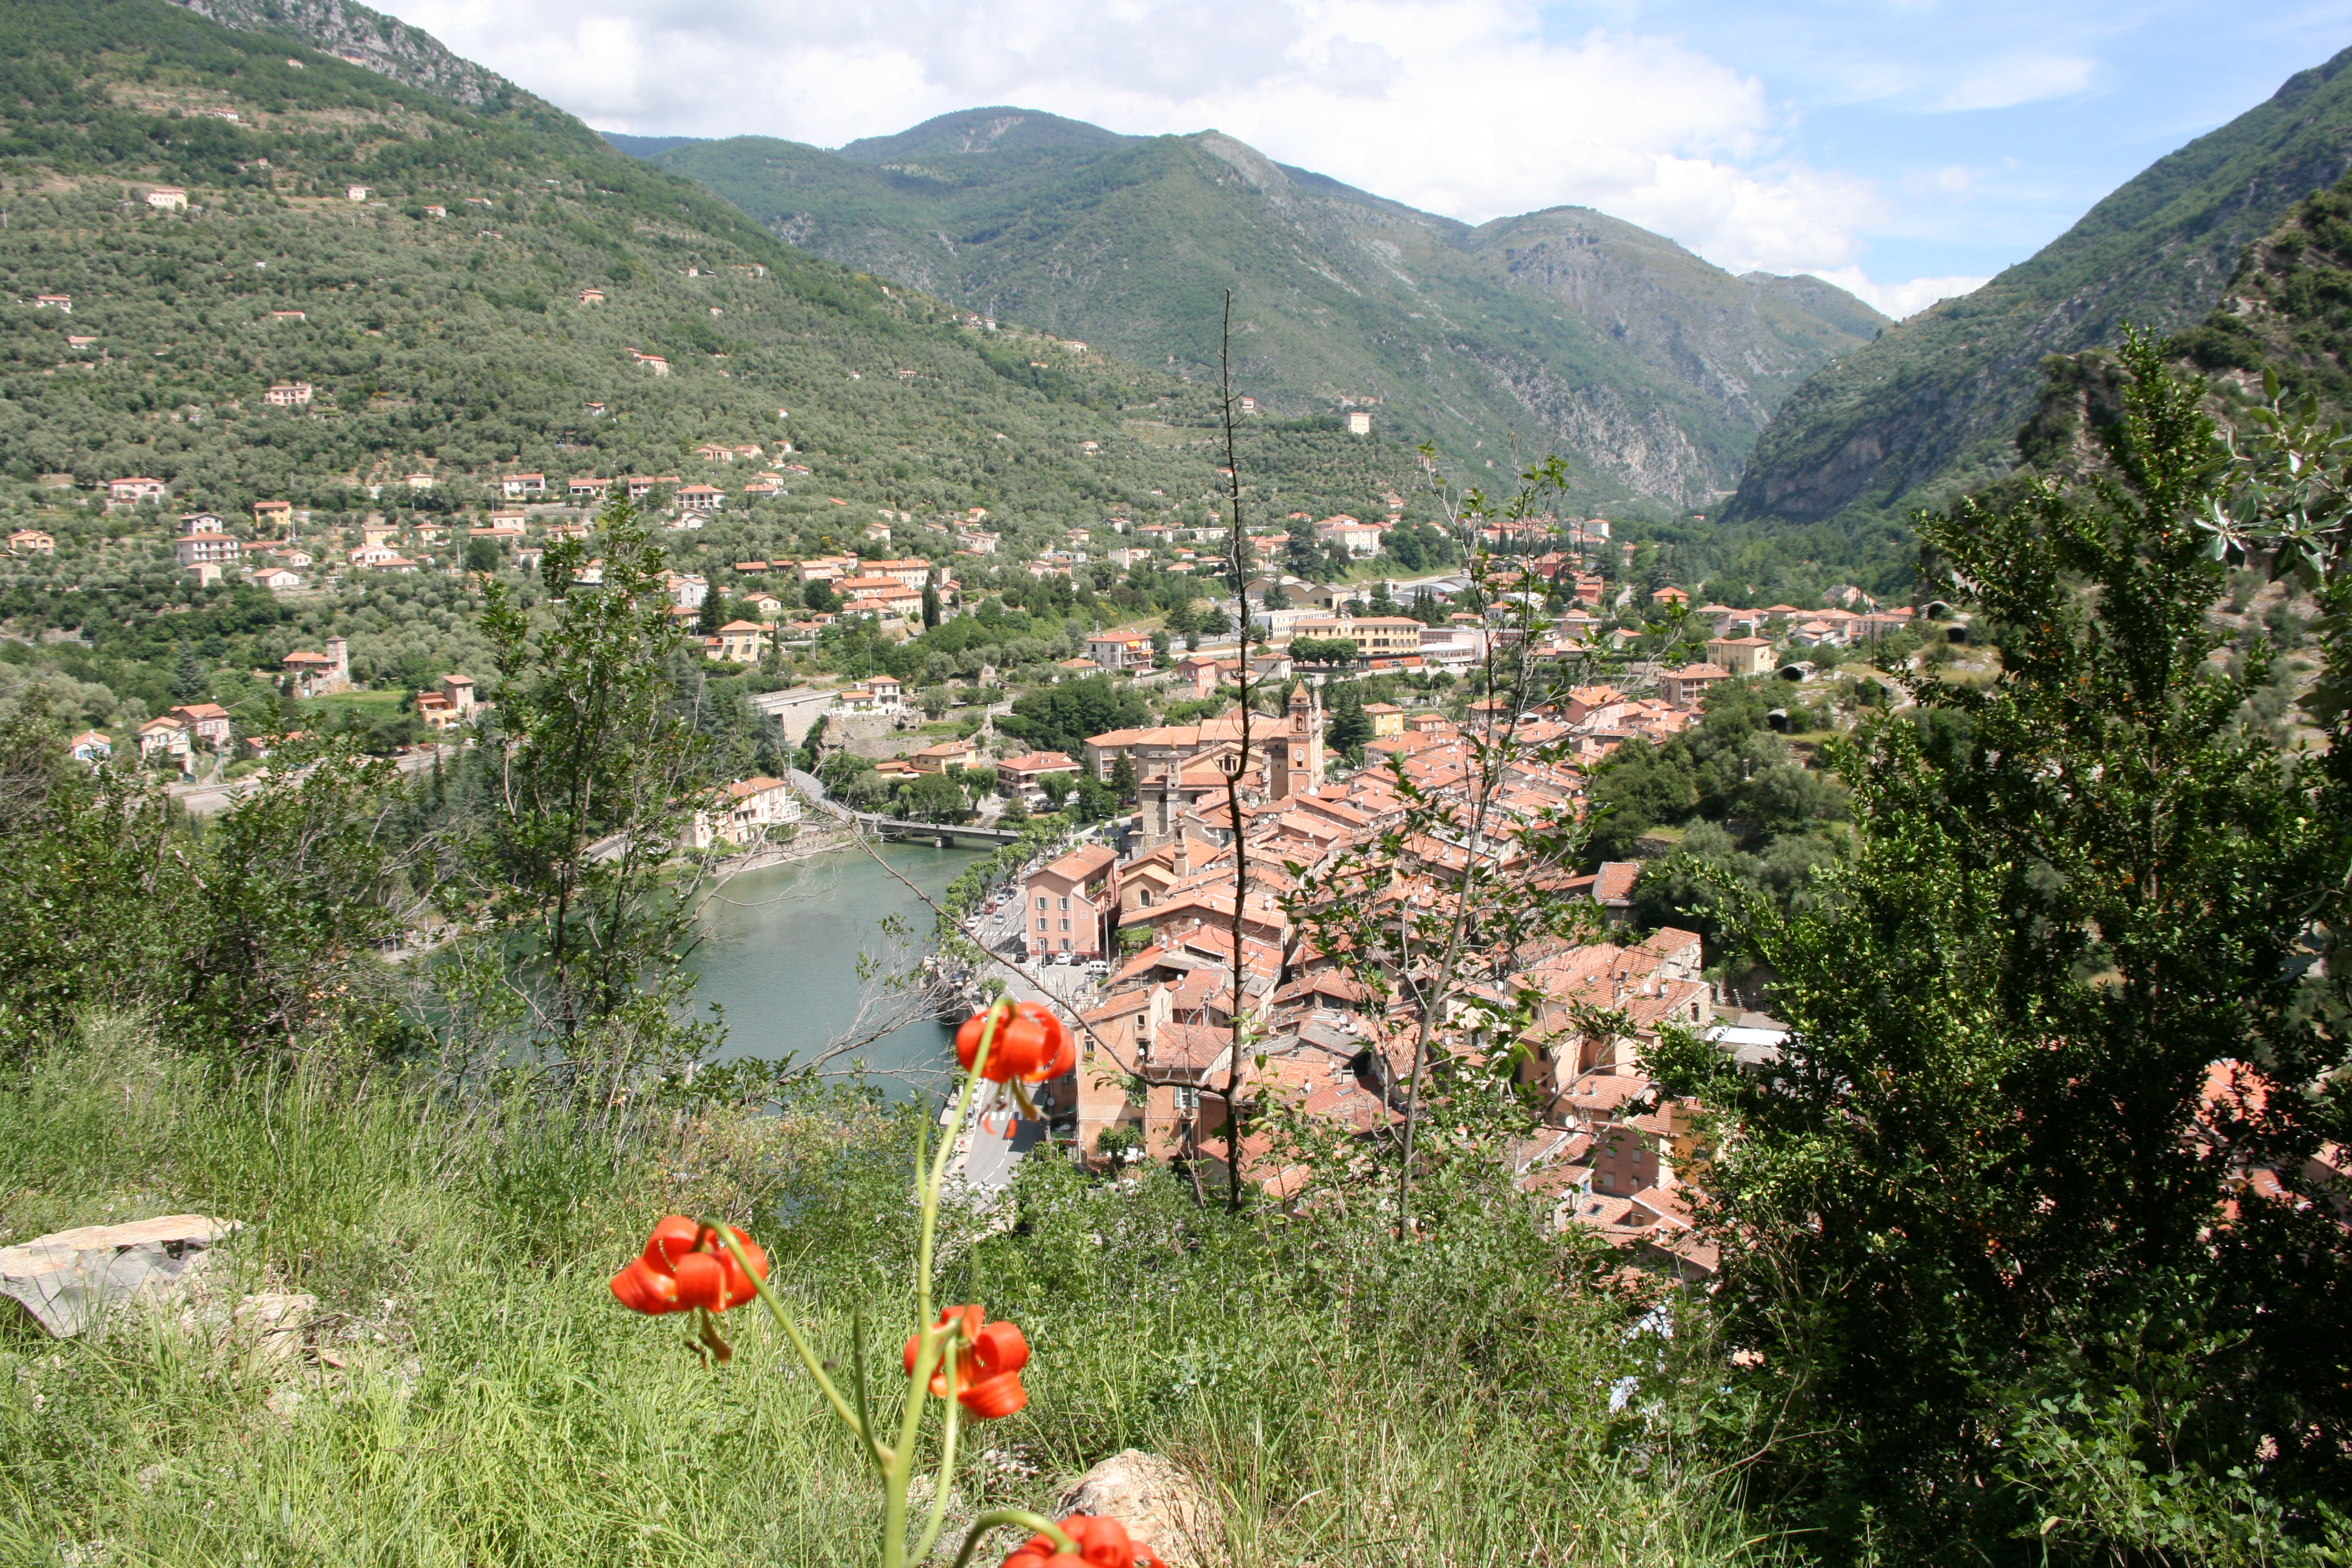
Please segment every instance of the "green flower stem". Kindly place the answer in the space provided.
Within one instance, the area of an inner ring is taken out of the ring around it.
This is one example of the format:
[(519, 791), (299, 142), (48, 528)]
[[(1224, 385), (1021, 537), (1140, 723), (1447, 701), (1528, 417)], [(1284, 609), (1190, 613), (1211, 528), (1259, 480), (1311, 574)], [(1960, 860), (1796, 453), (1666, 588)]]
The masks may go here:
[(853, 1432), (858, 1433), (862, 1442), (887, 1478), (894, 1458), (890, 1451), (876, 1442), (863, 1428), (855, 1411), (829, 1378), (790, 1313), (784, 1310), (764, 1279), (753, 1269), (730, 1229), (723, 1225), (705, 1225), (715, 1234), (750, 1279), (760, 1300), (784, 1331), (806, 1368), (837, 1414)]
[(976, 1519), (950, 1568), (964, 1568), (982, 1538), (992, 1530), (1005, 1525), (1012, 1525), (1046, 1535), (1055, 1542), (1059, 1551), (1075, 1554), (1078, 1550), (1076, 1542), (1055, 1523), (1032, 1512), (1016, 1509), (1001, 1509), (983, 1513)]
[(925, 1562), (940, 1532), (953, 1470), (962, 1407), (957, 1400), (954, 1357), (948, 1356), (948, 1389), (938, 1479), (929, 1520), (922, 1536), (908, 1554), (908, 1563)]
[[(931, 1300), (934, 1247), (940, 1197), (948, 1163), (1002, 1021), (1011, 1009), (1001, 1002), (991, 1007), (971, 1070), (965, 1075), (950, 1123), (927, 1173), (919, 1176), (920, 1217), (918, 1265), (919, 1310), (916, 1361), (910, 1372), (897, 1454), (885, 1468), (886, 1485), (883, 1568), (903, 1568), (906, 1563), (907, 1495), (929, 1377), (954, 1331), (937, 1324)], [(924, 1550), (935, 1540), (947, 1488), (959, 1407), (950, 1397), (943, 1464), (934, 1501), (934, 1523), (926, 1536)]]
[(872, 1439), (872, 1418), (866, 1356), (866, 1337), (862, 1299), (853, 1305), (853, 1364), (858, 1429), (861, 1437), (870, 1445)]

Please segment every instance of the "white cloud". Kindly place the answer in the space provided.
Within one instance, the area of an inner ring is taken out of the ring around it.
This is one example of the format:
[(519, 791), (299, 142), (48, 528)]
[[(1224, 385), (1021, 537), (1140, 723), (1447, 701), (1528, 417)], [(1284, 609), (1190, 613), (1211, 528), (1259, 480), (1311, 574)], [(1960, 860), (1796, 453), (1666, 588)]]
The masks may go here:
[(1984, 64), (1960, 79), (1937, 98), (1935, 107), (1948, 110), (1999, 109), (2077, 94), (2091, 88), (2099, 61), (2080, 54), (2004, 58)]
[(403, 14), (451, 45), (606, 130), (682, 134), (768, 133), (825, 145), (894, 132), (950, 110), (1003, 102), (1044, 110), (1138, 134), (1221, 129), (1275, 156), (1396, 199), (1471, 222), (1552, 205), (1586, 205), (1664, 234), (1732, 270), (1818, 271), (1853, 264), (1859, 229), (1884, 221), (1888, 208), (1866, 181), (1774, 160), (1782, 121), (1759, 83), (1674, 41), (1621, 31), (1549, 40), (1537, 10), (1521, 0), (418, 0)]
[(1899, 320), (1925, 310), (1940, 300), (1970, 293), (1990, 280), (1982, 277), (1920, 278), (1899, 283), (1876, 283), (1868, 279), (1860, 266), (1850, 266), (1833, 270), (1815, 270), (1812, 275), (1846, 289), (1885, 315)]

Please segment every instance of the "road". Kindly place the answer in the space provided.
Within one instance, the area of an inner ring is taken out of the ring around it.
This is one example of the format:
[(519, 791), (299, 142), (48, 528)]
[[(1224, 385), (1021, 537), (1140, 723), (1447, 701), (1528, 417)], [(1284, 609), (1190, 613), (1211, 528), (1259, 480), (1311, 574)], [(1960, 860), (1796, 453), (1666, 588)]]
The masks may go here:
[[(1098, 987), (1082, 966), (1037, 965), (1023, 963), (1011, 967), (989, 964), (981, 973), (1005, 981), (1006, 994), (1014, 1001), (1045, 1002), (1071, 1019), (1092, 1008), (1098, 999)], [(1044, 1124), (1024, 1118), (1015, 1122), (1009, 1135), (983, 1125), (971, 1128), (962, 1168), (965, 1181), (985, 1191), (1002, 1191), (1008, 1185), (1022, 1156), (1044, 1140)], [(1018, 899), (1008, 899), (996, 915), (979, 915), (970, 927), (973, 938), (993, 952), (1008, 956), (1014, 952), (1022, 931), (1022, 909)]]

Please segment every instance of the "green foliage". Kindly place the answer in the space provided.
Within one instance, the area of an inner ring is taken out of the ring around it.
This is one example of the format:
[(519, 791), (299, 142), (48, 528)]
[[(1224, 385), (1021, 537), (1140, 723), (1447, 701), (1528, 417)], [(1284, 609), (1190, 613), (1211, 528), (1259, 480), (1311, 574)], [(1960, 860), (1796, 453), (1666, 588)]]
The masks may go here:
[[(671, 968), (697, 934), (694, 901), (664, 871), (684, 825), (717, 784), (712, 739), (677, 702), (667, 668), (683, 642), (660, 590), (664, 556), (627, 502), (614, 500), (598, 520), (602, 587), (572, 586), (546, 620), (535, 620), (500, 584), (490, 587), (484, 619), (498, 661), (492, 741), (501, 809), (488, 815), (468, 844), (468, 893), (488, 901), (511, 950), (507, 967), (533, 994), (530, 1032), (584, 1074), (618, 1084), (693, 1043), (667, 1026), (683, 994)], [(547, 552), (551, 577), (575, 575), (587, 561), (581, 541), (564, 540)]]
[(901, 816), (911, 820), (949, 823), (965, 820), (971, 816), (961, 786), (942, 773), (922, 774), (898, 786), (898, 809)]
[(1331, 717), (1327, 726), (1326, 743), (1329, 750), (1345, 758), (1351, 766), (1362, 766), (1365, 745), (1375, 736), (1371, 717), (1365, 712), (1362, 690), (1356, 682), (1347, 682), (1327, 691), (1326, 698)]
[(1630, 859), (1640, 837), (1653, 828), (1700, 819), (1719, 824), (1739, 822), (1741, 837), (1753, 843), (1780, 835), (1801, 834), (1846, 815), (1842, 792), (1831, 782), (1792, 762), (1788, 744), (1769, 730), (1766, 718), (1775, 694), (1768, 679), (1723, 682), (1705, 696), (1701, 721), (1663, 743), (1634, 739), (1620, 746), (1594, 773), (1591, 799), (1607, 811), (1595, 826), (1592, 852), (1601, 859)]
[[(1668, 1087), (1721, 1110), (1728, 1134), (1706, 1184), (1730, 1242), (1722, 1299), (1732, 1338), (1761, 1352), (1749, 1380), (1797, 1433), (1767, 1464), (1832, 1541), (1920, 1562), (2038, 1561), (2046, 1545), (2110, 1561), (2321, 1561), (2320, 1542), (2340, 1551), (2352, 1366), (2332, 1318), (2352, 1279), (2345, 1232), (2325, 1203), (2299, 1202), (2316, 1150), (2346, 1134), (2342, 977), (2318, 978), (2307, 957), (2339, 928), (2348, 811), (2342, 763), (2290, 756), (2236, 721), (2263, 663), (2221, 668), (2205, 616), (2224, 588), (2199, 521), (2225, 477), (2197, 385), (2174, 381), (2152, 343), (2134, 337), (2122, 353), (2121, 418), (2097, 431), (2105, 461), (2084, 480), (1918, 520), (1942, 566), (1934, 588), (1999, 629), (2000, 677), (1983, 688), (1911, 679), (1921, 716), (1877, 720), (1838, 755), (1854, 800), (1854, 851), (1801, 909), (1738, 900), (1734, 934), (1775, 973), (1772, 1006), (1796, 1031), (1774, 1073), (1745, 1079), (1694, 1040), (1669, 1045), (1653, 1063)], [(2290, 1196), (2275, 1202), (2246, 1173), (2275, 1172)]]
[(1354, 664), (1359, 656), (1359, 647), (1352, 638), (1295, 637), (1290, 644), (1290, 655), (1294, 661), (1298, 663), (1332, 666)]
[(1037, 750), (1049, 750), (1077, 757), (1087, 737), (1118, 729), (1139, 727), (1148, 722), (1150, 715), (1143, 699), (1129, 687), (1120, 685), (1107, 676), (1093, 676), (1030, 691), (1015, 700), (1012, 715), (998, 721), (999, 728)]
[[(0, 1351), (15, 1391), (0, 1406), (0, 1553), (34, 1563), (89, 1541), (154, 1562), (203, 1564), (355, 1553), (400, 1568), (463, 1560), (534, 1568), (636, 1559), (653, 1523), (667, 1563), (845, 1568), (866, 1562), (877, 1521), (869, 1466), (817, 1423), (782, 1335), (756, 1310), (730, 1313), (736, 1363), (714, 1373), (670, 1331), (617, 1309), (605, 1283), (662, 1212), (709, 1214), (745, 1226), (828, 1357), (847, 1361), (853, 1308), (894, 1337), (914, 1318), (898, 1290), (912, 1248), (904, 1184), (925, 1110), (863, 1090), (793, 1094), (771, 1111), (701, 1100), (623, 1142), (568, 1110), (488, 1095), (460, 1102), (367, 1079), (206, 1075), (177, 1062), (135, 1026), (98, 1019), (0, 1095), (0, 1222), (8, 1237), (194, 1210), (245, 1222), (215, 1259), (226, 1289), (292, 1289), (316, 1295), (321, 1357), (279, 1376), (163, 1319), (155, 1329)], [(1020, 1172), (1012, 1228), (993, 1236), (960, 1209), (949, 1212), (948, 1280), (1028, 1331), (1030, 1406), (961, 1448), (957, 1505), (1049, 1507), (1066, 1478), (1129, 1446), (1176, 1456), (1218, 1500), (1234, 1550), (1281, 1563), (1389, 1556), (1399, 1520), (1473, 1561), (1599, 1560), (1640, 1568), (1750, 1568), (1780, 1560), (1684, 1447), (1706, 1406), (1686, 1374), (1705, 1363), (1693, 1336), (1630, 1335), (1622, 1300), (1585, 1284), (1507, 1195), (1464, 1201), (1456, 1222), (1406, 1247), (1349, 1221), (1267, 1225), (1195, 1208), (1181, 1181), (1146, 1165), (1127, 1184), (1090, 1182), (1043, 1158)], [(1640, 1401), (1612, 1411), (1608, 1388), (1635, 1377)]]

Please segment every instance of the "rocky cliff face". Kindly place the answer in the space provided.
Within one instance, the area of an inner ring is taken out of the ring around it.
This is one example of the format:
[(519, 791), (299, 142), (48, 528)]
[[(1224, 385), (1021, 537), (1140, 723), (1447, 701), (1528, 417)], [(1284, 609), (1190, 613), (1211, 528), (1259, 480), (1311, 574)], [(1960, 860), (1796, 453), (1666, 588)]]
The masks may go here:
[(505, 79), (451, 52), (431, 35), (390, 16), (343, 0), (169, 0), (173, 4), (221, 25), (240, 30), (281, 36), (366, 68), (404, 85), (473, 107), (499, 104), (529, 97)]
[(1727, 520), (1811, 522), (1845, 512), (1901, 515), (2010, 470), (2020, 460), (2013, 436), (2036, 405), (2043, 358), (2114, 343), (2126, 322), (2166, 333), (2192, 325), (2217, 303), (2246, 246), (2273, 227), (2292, 205), (2345, 174), (2352, 157), (2352, 49), (2289, 80), (2272, 100), (2161, 161), (2099, 204), (2063, 237), (1969, 297), (1946, 301), (1834, 359), (1780, 405), (1751, 457)]

